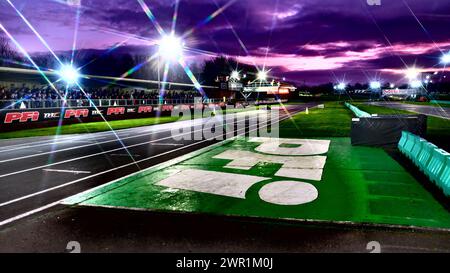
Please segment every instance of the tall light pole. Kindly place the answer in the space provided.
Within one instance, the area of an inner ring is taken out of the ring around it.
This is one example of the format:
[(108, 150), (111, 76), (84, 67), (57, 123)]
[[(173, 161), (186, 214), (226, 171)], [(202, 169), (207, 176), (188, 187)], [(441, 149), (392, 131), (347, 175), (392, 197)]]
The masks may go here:
[(158, 90), (162, 89), (161, 88), (160, 72), (160, 61), (161, 57), (159, 55), (158, 58), (157, 65), (157, 69), (158, 85)]
[(161, 58), (163, 58), (165, 62), (169, 63), (172, 62), (177, 62), (183, 56), (184, 44), (181, 38), (177, 37), (173, 34), (169, 34), (171, 35), (166, 35), (161, 38), (158, 42), (158, 47), (159, 45), (158, 52), (158, 89), (161, 90), (161, 77), (160, 72)]

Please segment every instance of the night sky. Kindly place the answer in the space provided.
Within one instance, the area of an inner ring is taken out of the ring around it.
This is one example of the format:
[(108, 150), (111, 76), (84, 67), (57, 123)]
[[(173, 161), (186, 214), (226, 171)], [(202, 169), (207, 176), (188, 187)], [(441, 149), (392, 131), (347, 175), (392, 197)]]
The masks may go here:
[[(175, 34), (181, 35), (194, 28), (184, 41), (189, 50), (185, 53), (187, 62), (199, 62), (220, 54), (236, 58), (241, 62), (271, 69), (272, 75), (283, 76), (290, 80), (312, 84), (341, 81), (352, 82), (367, 82), (373, 80), (392, 81), (399, 83), (406, 81), (402, 73), (405, 68), (415, 66), (429, 72), (442, 71), (441, 56), (450, 50), (450, 0), (381, 0), (381, 6), (369, 6), (366, 0), (261, 0), (232, 1), (211, 0), (180, 0)], [(77, 9), (80, 12), (76, 49), (106, 49), (118, 43), (145, 47), (152, 46), (161, 36), (136, 0), (81, 0), (81, 8), (67, 3), (77, 1), (23, 0), (10, 0), (14, 5), (29, 21), (55, 51), (71, 51), (74, 39)], [(48, 52), (46, 49), (6, 0), (0, 0), (0, 23), (30, 52)], [(165, 32), (170, 32), (176, 0), (144, 0)], [(224, 5), (225, 10), (209, 20), (204, 20)]]

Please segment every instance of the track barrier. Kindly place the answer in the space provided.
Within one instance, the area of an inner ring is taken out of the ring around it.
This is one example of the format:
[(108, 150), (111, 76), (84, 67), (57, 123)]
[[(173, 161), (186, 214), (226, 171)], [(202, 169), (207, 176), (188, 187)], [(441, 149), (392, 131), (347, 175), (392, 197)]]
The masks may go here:
[(345, 102), (345, 106), (349, 108), (358, 118), (363, 118), (370, 117), (372, 116), (368, 113), (361, 110), (355, 106), (347, 102)]
[(402, 131), (402, 135), (398, 145), (399, 150), (415, 164), (430, 180), (432, 182), (441, 189), (446, 196), (450, 197), (450, 153), (438, 148), (438, 147), (422, 138), (407, 131)]

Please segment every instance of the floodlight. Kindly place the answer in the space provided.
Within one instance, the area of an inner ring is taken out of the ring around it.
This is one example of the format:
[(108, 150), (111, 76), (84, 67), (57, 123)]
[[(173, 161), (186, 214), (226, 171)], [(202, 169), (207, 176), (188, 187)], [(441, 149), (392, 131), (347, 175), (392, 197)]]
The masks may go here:
[(392, 84), (391, 82), (390, 87), (391, 89), (395, 88), (395, 84)]
[(413, 88), (418, 88), (422, 87), (422, 82), (419, 80), (414, 80), (410, 82), (410, 86)]
[(231, 76), (232, 79), (239, 80), (240, 78), (239, 72), (237, 71), (232, 71)]
[(159, 48), (158, 52), (161, 57), (168, 61), (178, 60), (181, 56), (182, 57), (184, 45), (183, 41), (179, 38), (173, 35), (166, 35), (158, 42)]
[(378, 81), (374, 81), (370, 83), (370, 88), (373, 89), (380, 89), (381, 87), (381, 83)]
[(66, 0), (67, 5), (74, 7), (79, 7), (81, 4), (81, 0)]
[(346, 84), (344, 83), (340, 83), (337, 85), (337, 89), (340, 90), (345, 90), (346, 88)]
[(448, 54), (444, 54), (441, 58), (441, 62), (446, 65), (449, 64), (450, 64), (450, 53), (446, 53)]
[(266, 81), (268, 76), (266, 71), (262, 70), (263, 71), (259, 71), (257, 75), (257, 79), (261, 81)]
[(77, 83), (79, 78), (80, 78), (80, 75), (77, 69), (76, 69), (71, 65), (63, 65), (58, 72), (58, 76), (59, 75), (61, 80), (65, 82), (69, 85), (72, 85)]
[(405, 71), (405, 73), (406, 77), (411, 80), (417, 79), (420, 74), (420, 71), (418, 69), (414, 68), (410, 68)]

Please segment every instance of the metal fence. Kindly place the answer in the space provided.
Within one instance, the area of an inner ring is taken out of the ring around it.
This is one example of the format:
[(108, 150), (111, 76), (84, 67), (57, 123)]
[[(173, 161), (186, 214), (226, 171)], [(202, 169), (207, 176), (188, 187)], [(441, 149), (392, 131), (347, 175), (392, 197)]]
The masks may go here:
[[(0, 109), (36, 109), (55, 108), (68, 107), (72, 108), (83, 107), (92, 107), (125, 106), (148, 105), (169, 104), (173, 105), (182, 104), (193, 104), (196, 99), (166, 99), (161, 101), (157, 99), (94, 99), (90, 100), (82, 99), (76, 100), (8, 100), (0, 100)], [(202, 103), (214, 103), (221, 102), (224, 100), (216, 99), (203, 99)]]

